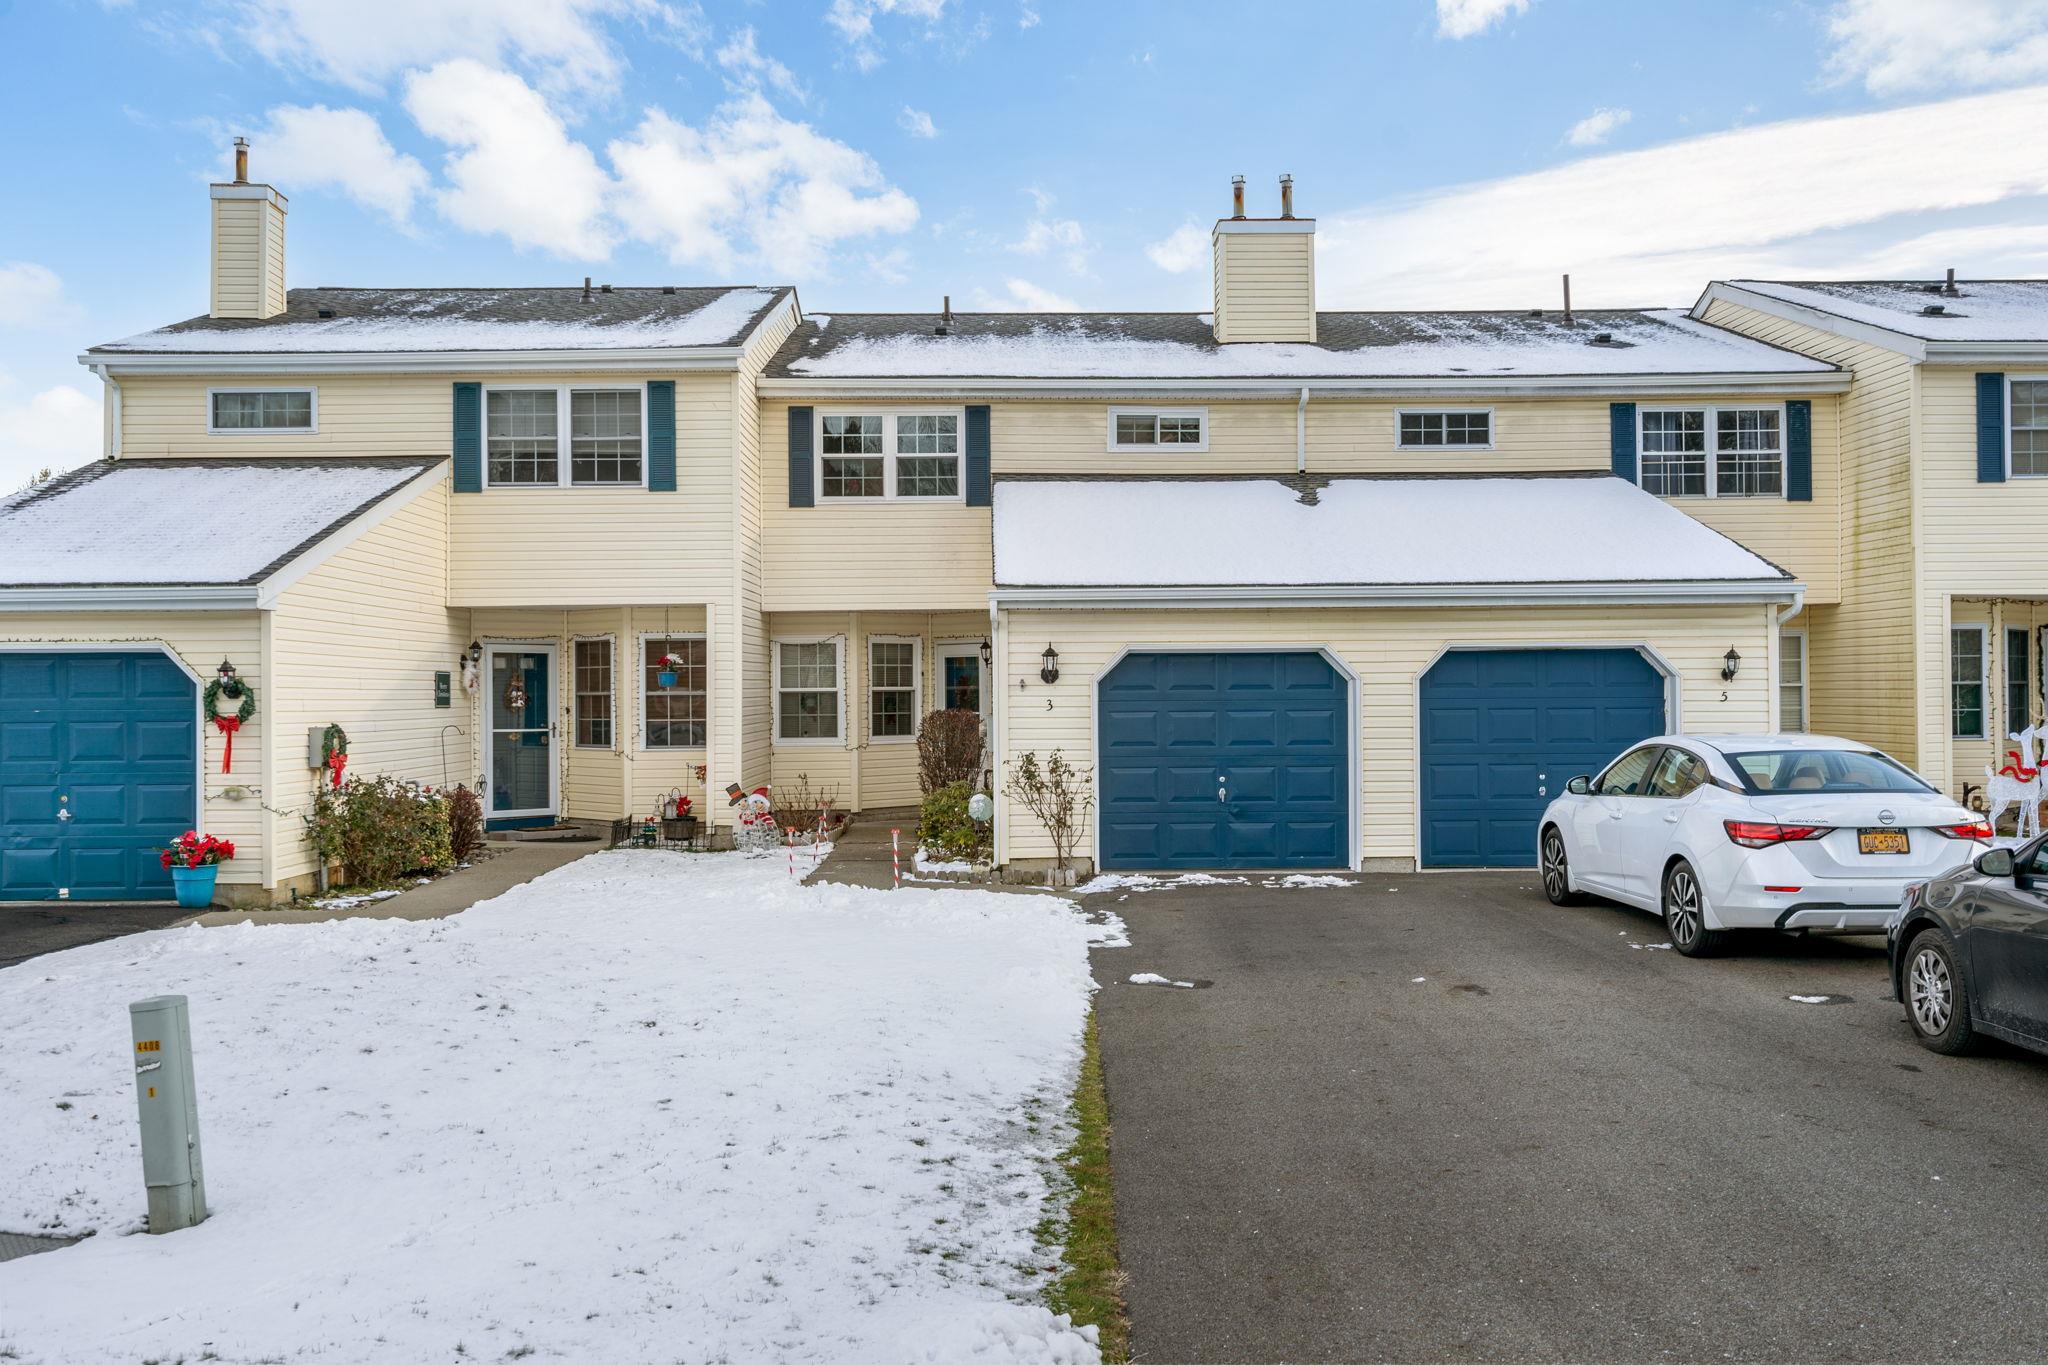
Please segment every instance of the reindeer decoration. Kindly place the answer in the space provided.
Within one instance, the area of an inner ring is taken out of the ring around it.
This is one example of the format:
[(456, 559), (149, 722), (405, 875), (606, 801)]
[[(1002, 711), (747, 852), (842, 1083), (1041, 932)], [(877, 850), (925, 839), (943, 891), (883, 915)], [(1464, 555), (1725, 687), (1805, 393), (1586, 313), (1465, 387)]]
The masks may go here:
[(2006, 764), (1995, 771), (1987, 765), (1987, 821), (1994, 828), (2007, 805), (2018, 804), (2016, 835), (2023, 841), (2040, 833), (2040, 808), (2044, 788), (2041, 767), (2036, 758), (2036, 742), (2042, 727), (2031, 726), (2007, 736), (2020, 748), (2008, 751)]

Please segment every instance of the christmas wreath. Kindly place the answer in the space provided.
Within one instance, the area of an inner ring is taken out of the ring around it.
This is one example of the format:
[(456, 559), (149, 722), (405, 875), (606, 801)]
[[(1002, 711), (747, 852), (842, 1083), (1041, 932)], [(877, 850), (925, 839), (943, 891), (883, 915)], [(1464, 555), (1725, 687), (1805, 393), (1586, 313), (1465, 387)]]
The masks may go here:
[[(233, 735), (255, 714), (256, 702), (252, 686), (229, 673), (208, 684), (203, 695), (204, 712), (225, 737), (222, 773), (231, 773)], [(239, 704), (232, 715), (221, 714), (218, 703), (222, 697)]]
[(340, 787), (348, 755), (348, 739), (344, 730), (338, 724), (330, 723), (323, 732), (321, 748), (321, 764), (330, 771), (332, 787)]

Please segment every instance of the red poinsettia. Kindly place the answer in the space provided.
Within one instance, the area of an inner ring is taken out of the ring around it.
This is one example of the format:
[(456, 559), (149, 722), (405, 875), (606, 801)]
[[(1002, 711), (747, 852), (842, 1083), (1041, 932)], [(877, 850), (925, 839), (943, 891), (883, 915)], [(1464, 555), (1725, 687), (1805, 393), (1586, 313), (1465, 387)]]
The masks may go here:
[(168, 846), (157, 850), (161, 865), (166, 868), (181, 867), (195, 868), (231, 860), (235, 853), (235, 845), (230, 841), (188, 830)]

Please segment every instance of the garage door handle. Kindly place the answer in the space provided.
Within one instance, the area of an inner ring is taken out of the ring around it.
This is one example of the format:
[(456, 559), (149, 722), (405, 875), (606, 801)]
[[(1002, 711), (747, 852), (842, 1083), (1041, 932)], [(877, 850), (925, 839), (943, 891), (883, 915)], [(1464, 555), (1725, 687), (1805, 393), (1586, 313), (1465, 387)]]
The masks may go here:
[(56, 814), (56, 818), (60, 821), (67, 822), (73, 818), (71, 813), (68, 808), (60, 808)]

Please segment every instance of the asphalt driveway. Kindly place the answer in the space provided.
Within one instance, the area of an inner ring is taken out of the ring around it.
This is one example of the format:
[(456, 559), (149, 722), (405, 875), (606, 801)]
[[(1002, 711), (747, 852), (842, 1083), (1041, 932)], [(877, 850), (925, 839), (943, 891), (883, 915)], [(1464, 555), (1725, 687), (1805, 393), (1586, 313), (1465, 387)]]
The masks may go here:
[[(1375, 877), (1338, 891), (1232, 885), (1089, 897), (1125, 916), (1134, 946), (1095, 954), (1117, 1205), (1137, 1360), (1576, 1359), (2022, 1360), (2048, 1358), (2048, 1060), (2014, 1050), (1952, 1060), (1919, 1049), (1888, 992), (1876, 941), (1760, 939), (1738, 957), (1693, 962), (1665, 949), (1660, 921), (1607, 903), (1560, 911), (1543, 901), (1532, 873)], [(1139, 972), (1214, 984), (1192, 989), (1127, 984)]]
[(0, 967), (11, 966), (39, 955), (129, 934), (167, 927), (192, 914), (172, 903), (75, 904), (58, 902), (0, 904)]

